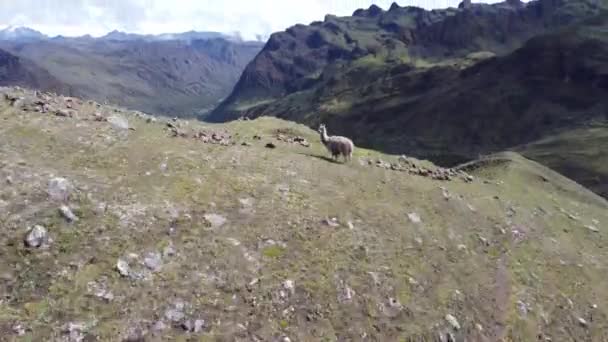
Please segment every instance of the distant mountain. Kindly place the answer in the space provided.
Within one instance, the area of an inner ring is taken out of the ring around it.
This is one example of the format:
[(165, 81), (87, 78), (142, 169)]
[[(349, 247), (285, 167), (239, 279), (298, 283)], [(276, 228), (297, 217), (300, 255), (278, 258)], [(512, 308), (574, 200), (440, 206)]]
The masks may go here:
[(104, 40), (127, 41), (139, 40), (148, 41), (178, 40), (183, 41), (203, 40), (219, 38), (223, 38), (229, 40), (233, 38), (233, 36), (217, 32), (202, 32), (192, 31), (181, 33), (167, 33), (155, 35), (143, 35), (123, 32), (116, 30), (113, 31), (99, 38)]
[(47, 39), (47, 36), (35, 30), (25, 27), (20, 27), (10, 26), (0, 31), (0, 40), (21, 41), (27, 41)]
[(0, 49), (0, 86), (19, 86), (50, 90), (60, 93), (70, 93), (70, 87), (64, 84), (45, 70), (29, 61), (14, 55), (4, 50)]
[[(8, 39), (0, 41), (0, 47), (23, 63), (28, 62), (28, 70), (37, 70), (26, 75), (16, 64), (9, 64), (4, 70), (7, 85), (13, 84), (48, 90), (59, 90), (64, 94), (104, 101), (152, 113), (176, 116), (192, 116), (201, 115), (211, 110), (230, 93), (247, 63), (252, 60), (262, 47), (262, 43), (230, 41), (221, 37), (219, 33), (191, 32), (153, 36), (143, 36), (114, 31), (102, 38), (94, 38), (90, 36), (76, 37), (56, 37), (51, 39), (35, 40), (35, 31), (27, 29), (14, 29)], [(53, 83), (36, 81), (36, 74), (44, 79), (53, 78)]]

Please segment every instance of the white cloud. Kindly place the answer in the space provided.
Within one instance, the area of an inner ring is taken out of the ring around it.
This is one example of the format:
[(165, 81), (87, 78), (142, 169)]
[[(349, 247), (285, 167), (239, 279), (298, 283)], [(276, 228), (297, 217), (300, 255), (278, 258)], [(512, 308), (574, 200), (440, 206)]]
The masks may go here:
[[(258, 34), (267, 37), (270, 33), (283, 30), (297, 23), (307, 24), (313, 21), (322, 20), (326, 14), (349, 15), (358, 8), (366, 8), (374, 3), (386, 10), (394, 0), (282, 0), (234, 0), (230, 1), (204, 0), (0, 0), (0, 27), (11, 25), (26, 26), (39, 30), (50, 35), (63, 35), (72, 36), (88, 34), (99, 36), (115, 29), (128, 32), (153, 34), (182, 32), (191, 30), (204, 31), (216, 31), (230, 33), (239, 31), (245, 39), (255, 39)], [(441, 8), (451, 6), (456, 7), (461, 0), (404, 0), (396, 2), (402, 6), (411, 5), (428, 8)], [(482, 2), (498, 2), (495, 0), (488, 0)]]

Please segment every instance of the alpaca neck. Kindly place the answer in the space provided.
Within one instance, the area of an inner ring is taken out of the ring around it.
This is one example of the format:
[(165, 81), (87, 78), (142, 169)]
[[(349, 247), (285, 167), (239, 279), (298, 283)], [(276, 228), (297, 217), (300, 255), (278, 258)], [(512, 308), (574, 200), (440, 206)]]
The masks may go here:
[(323, 128), (321, 132), (321, 140), (323, 144), (326, 144), (328, 140), (328, 136), (327, 135), (326, 129)]

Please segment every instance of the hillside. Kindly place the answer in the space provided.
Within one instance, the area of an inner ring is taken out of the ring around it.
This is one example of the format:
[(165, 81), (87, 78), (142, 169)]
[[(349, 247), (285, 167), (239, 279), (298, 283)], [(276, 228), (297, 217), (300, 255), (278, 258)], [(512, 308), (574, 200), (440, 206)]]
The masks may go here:
[[(139, 340), (322, 341), (326, 340), (405, 341), (453, 340), (507, 341), (601, 341), (608, 340), (607, 201), (541, 165), (513, 153), (488, 156), (454, 170), (442, 170), (427, 162), (358, 148), (351, 164), (332, 163), (314, 132), (304, 126), (270, 117), (215, 125), (183, 120), (158, 120), (138, 112), (13, 88), (0, 89), (0, 252), (0, 335), (9, 340)], [(436, 172), (454, 175), (448, 180), (434, 180)], [(293, 143), (296, 135), (310, 144)], [(50, 108), (46, 113), (36, 112), (41, 106)]]
[[(192, 33), (174, 36), (174, 39), (140, 36), (115, 37), (119, 32), (97, 39), (84, 37), (76, 38), (59, 38), (39, 40), (10, 40), (0, 41), (1, 48), (37, 67), (41, 74), (48, 74), (67, 90), (60, 93), (121, 105), (129, 108), (171, 116), (196, 116), (210, 110), (229, 94), (245, 66), (258, 52), (262, 47), (260, 43), (228, 41), (222, 38), (196, 39), (206, 35)], [(10, 78), (20, 82), (15, 84), (55, 91), (57, 88), (31, 82), (27, 79), (20, 79), (19, 71), (8, 68), (6, 72)]]
[(69, 87), (67, 87), (47, 72), (36, 65), (30, 62), (1, 49), (0, 50), (0, 86), (6, 86), (10, 85), (17, 86), (29, 86), (34, 88), (51, 90), (56, 92), (65, 93), (69, 92)]
[[(599, 127), (606, 127), (608, 79), (608, 15), (588, 1), (539, 1), (524, 4), (514, 2), (429, 12), (419, 9), (394, 6), (386, 12), (373, 7), (346, 18), (329, 17), (322, 23), (295, 27), (273, 36), (263, 50), (247, 68), (232, 94), (207, 118), (212, 121), (224, 121), (242, 117), (274, 116), (314, 126), (324, 121), (335, 132), (353, 137), (356, 144), (392, 153), (404, 153), (430, 159), (442, 165), (452, 165), (486, 154), (513, 148), (571, 130), (583, 129), (589, 123), (598, 123)], [(586, 168), (581, 159), (567, 155), (565, 163), (577, 166), (560, 168), (566, 175), (604, 194), (603, 185), (589, 179), (606, 178), (607, 174), (598, 167), (590, 175), (577, 172)], [(323, 54), (333, 49), (331, 43), (320, 43), (317, 49), (300, 49), (298, 44), (304, 45), (318, 35), (325, 37), (323, 42), (335, 42), (337, 35), (357, 36), (350, 45), (354, 54), (333, 58)], [(308, 62), (309, 69), (297, 67), (299, 58)], [(395, 30), (408, 33), (400, 38), (395, 36)], [(357, 49), (362, 45), (374, 46), (372, 50)], [(377, 32), (375, 36), (364, 36), (362, 32)], [(286, 50), (294, 43), (296, 47), (291, 54)], [(342, 29), (331, 31), (337, 21)], [(294, 69), (280, 67), (293, 62)]]

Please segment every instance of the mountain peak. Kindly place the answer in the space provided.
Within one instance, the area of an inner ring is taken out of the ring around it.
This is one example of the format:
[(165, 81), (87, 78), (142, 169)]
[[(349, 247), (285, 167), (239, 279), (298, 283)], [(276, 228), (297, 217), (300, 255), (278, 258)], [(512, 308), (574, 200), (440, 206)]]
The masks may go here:
[(21, 26), (15, 26), (11, 25), (0, 31), (0, 40), (33, 40), (44, 39), (49, 38), (40, 32), (30, 28)]

